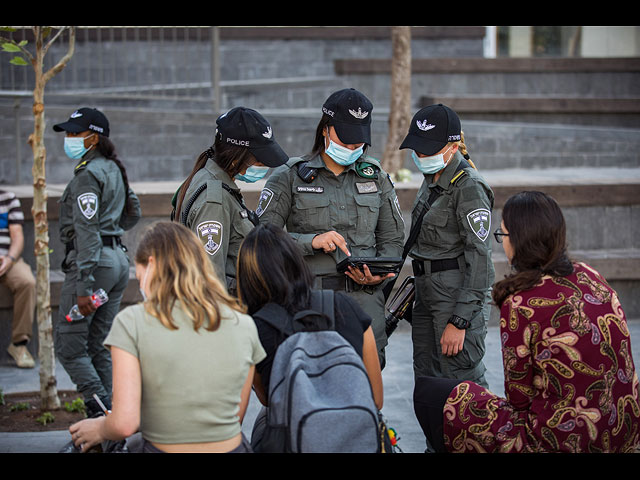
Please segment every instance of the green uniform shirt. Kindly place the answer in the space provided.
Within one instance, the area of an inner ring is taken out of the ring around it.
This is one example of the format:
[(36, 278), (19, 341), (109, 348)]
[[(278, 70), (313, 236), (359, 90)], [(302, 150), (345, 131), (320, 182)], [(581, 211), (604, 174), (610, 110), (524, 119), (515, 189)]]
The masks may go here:
[(103, 244), (101, 236), (121, 236), (125, 230), (134, 225), (140, 216), (139, 202), (132, 190), (128, 191), (133, 207), (129, 217), (123, 212), (127, 198), (122, 174), (116, 163), (101, 156), (96, 150), (92, 150), (76, 165), (73, 178), (66, 187), (60, 199), (60, 239), (64, 245), (73, 242), (75, 253), (75, 261), (78, 271), (75, 293), (79, 296), (88, 296), (94, 291), (94, 279), (93, 272), (99, 264)]
[(297, 174), (297, 164), (304, 160), (298, 157), (292, 158), (284, 165), (274, 170), (262, 191), (256, 212), (260, 217), (260, 222), (275, 224), (286, 228), (303, 251), (314, 275), (336, 275), (336, 264), (347, 256), (340, 250), (327, 254), (320, 250), (314, 250), (311, 245), (314, 236), (334, 229), (344, 237), (352, 256), (376, 257), (401, 257), (404, 237), (404, 222), (392, 182), (376, 160), (371, 158), (361, 158), (337, 176), (324, 165), (321, 155), (308, 161), (307, 166), (318, 170), (318, 176), (308, 184)]
[(455, 171), (463, 158), (459, 151), (444, 170), (437, 182), (433, 183), (433, 175), (426, 175), (414, 204), (412, 215), (413, 222), (433, 189), (439, 186), (443, 190), (424, 217), (419, 235), (408, 255), (419, 260), (435, 260), (452, 259), (463, 256), (466, 267), (463, 285), (458, 292), (458, 300), (453, 314), (468, 320), (482, 307), (488, 290), (494, 281), (494, 269), (491, 257), (491, 215), (494, 202), (493, 192), (484, 179), (471, 167), (464, 169), (464, 173)]
[(189, 211), (185, 225), (194, 232), (201, 242), (213, 265), (219, 278), (231, 289), (235, 289), (236, 263), (241, 243), (254, 225), (249, 219), (247, 211), (232, 194), (223, 188), (223, 183), (239, 195), (240, 191), (233, 179), (210, 158), (203, 168), (195, 174), (184, 197), (183, 203), (178, 218), (181, 219), (188, 202), (194, 194), (202, 185), (206, 184), (206, 190), (197, 196)]

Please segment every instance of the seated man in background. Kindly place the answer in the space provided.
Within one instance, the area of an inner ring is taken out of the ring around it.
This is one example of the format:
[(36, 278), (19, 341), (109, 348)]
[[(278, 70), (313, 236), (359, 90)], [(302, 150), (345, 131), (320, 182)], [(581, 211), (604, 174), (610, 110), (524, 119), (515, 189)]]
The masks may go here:
[(35, 367), (35, 361), (27, 349), (27, 345), (32, 336), (35, 304), (35, 280), (30, 267), (21, 257), (24, 245), (23, 225), (24, 217), (19, 200), (14, 193), (0, 190), (0, 284), (4, 285), (11, 291), (14, 300), (11, 343), (8, 348), (8, 352), (20, 368), (31, 368)]

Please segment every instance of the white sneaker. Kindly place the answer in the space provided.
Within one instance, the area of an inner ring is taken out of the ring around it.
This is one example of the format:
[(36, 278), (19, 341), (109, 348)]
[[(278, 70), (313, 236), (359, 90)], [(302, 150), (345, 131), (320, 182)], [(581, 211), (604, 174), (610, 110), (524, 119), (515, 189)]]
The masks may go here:
[(7, 351), (12, 357), (15, 361), (18, 367), (23, 368), (34, 368), (35, 362), (33, 358), (25, 345), (16, 346), (11, 343)]

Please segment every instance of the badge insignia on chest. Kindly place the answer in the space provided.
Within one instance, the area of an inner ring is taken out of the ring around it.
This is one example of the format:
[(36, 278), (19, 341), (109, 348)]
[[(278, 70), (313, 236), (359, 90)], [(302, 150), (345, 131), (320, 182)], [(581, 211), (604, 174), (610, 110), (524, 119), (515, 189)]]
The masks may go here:
[(490, 230), (491, 218), (491, 214), (489, 210), (484, 208), (474, 210), (467, 214), (467, 219), (471, 229), (480, 240), (485, 241), (489, 234)]
[(96, 193), (84, 193), (78, 196), (77, 200), (80, 210), (84, 217), (90, 219), (94, 217), (97, 211), (98, 207), (98, 199)]
[(363, 194), (370, 193), (374, 193), (378, 191), (376, 183), (372, 181), (368, 181), (370, 182), (356, 182), (356, 187), (359, 193)]
[(255, 212), (259, 217), (263, 214), (269, 205), (274, 195), (273, 191), (267, 188), (264, 188), (261, 193), (259, 198), (257, 207)]
[(207, 221), (200, 223), (197, 227), (198, 236), (202, 243), (206, 252), (212, 256), (218, 251), (222, 243), (222, 232), (223, 228), (220, 222), (214, 221)]

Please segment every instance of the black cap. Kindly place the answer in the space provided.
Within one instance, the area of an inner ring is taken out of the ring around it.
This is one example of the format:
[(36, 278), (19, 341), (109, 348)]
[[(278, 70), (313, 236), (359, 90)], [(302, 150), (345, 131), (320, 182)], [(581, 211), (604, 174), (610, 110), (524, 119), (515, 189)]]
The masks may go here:
[(344, 144), (354, 144), (365, 143), (371, 146), (371, 113), (373, 106), (370, 100), (364, 95), (358, 91), (352, 88), (347, 88), (333, 93), (325, 102), (322, 108), (323, 113), (333, 118), (328, 124), (334, 127), (339, 138)]
[(461, 140), (461, 124), (458, 116), (453, 110), (446, 106), (441, 104), (426, 107), (417, 112), (412, 119), (407, 135), (399, 148), (402, 149), (408, 148), (427, 156), (434, 155), (445, 147), (449, 142), (453, 142)]
[(219, 117), (217, 121), (217, 132), (221, 134), (223, 142), (233, 145), (248, 148), (258, 161), (269, 167), (276, 167), (288, 162), (288, 156), (274, 139), (272, 128), (266, 119), (258, 111), (243, 107), (235, 107)]
[(85, 107), (79, 109), (72, 113), (68, 121), (63, 123), (57, 124), (53, 126), (53, 130), (57, 132), (64, 131), (75, 133), (79, 133), (88, 130), (94, 131), (107, 137), (109, 136), (109, 122), (105, 115), (97, 109)]

